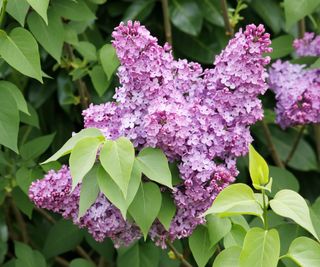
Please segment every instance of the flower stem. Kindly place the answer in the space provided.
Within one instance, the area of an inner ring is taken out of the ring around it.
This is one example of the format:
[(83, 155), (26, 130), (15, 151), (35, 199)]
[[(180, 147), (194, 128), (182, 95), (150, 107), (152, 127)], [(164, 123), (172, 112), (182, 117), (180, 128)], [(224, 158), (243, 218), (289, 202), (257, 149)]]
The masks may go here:
[(295, 152), (303, 135), (303, 133), (305, 129), (305, 125), (303, 125), (300, 129), (298, 134), (293, 145), (291, 150), (286, 160), (285, 161), (285, 165), (287, 165), (290, 161), (294, 155)]
[(166, 40), (171, 46), (172, 44), (172, 33), (170, 20), (169, 13), (168, 0), (161, 0), (163, 13), (164, 27)]
[(277, 166), (281, 168), (285, 168), (285, 167), (281, 160), (277, 151), (274, 144), (273, 143), (271, 133), (267, 124), (263, 119), (261, 122), (263, 129), (267, 142), (269, 150), (273, 159), (273, 160)]
[(227, 1), (225, 0), (220, 0), (221, 10), (222, 8), (222, 13), (224, 21), (226, 32), (226, 34), (232, 36), (234, 34), (234, 30), (231, 25), (230, 22), (229, 18), (228, 11)]
[(303, 37), (305, 33), (306, 27), (305, 23), (305, 19), (303, 17), (298, 23), (298, 32), (299, 38), (303, 38)]
[(175, 255), (181, 262), (183, 266), (188, 267), (192, 267), (192, 266), (184, 257), (173, 245), (168, 239), (166, 242), (167, 245)]
[(313, 125), (314, 131), (314, 136), (316, 144), (317, 153), (318, 159), (318, 164), (320, 168), (320, 123), (316, 124)]
[(268, 228), (268, 226), (267, 211), (268, 207), (266, 203), (266, 199), (265, 201), (266, 198), (265, 189), (262, 189), (263, 205), (263, 210), (264, 226), (265, 230), (269, 229)]

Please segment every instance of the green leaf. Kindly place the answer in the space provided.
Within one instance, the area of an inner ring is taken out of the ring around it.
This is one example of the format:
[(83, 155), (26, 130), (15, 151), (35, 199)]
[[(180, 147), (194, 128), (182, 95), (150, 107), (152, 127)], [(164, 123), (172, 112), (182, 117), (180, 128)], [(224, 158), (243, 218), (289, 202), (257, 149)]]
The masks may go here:
[(28, 169), (25, 167), (21, 167), (16, 173), (16, 180), (17, 184), (23, 192), (27, 195), (28, 195), (29, 188), (32, 182), (34, 181), (43, 175), (41, 169), (34, 168), (32, 169)]
[(7, 2), (7, 4), (6, 11), (16, 20), (17, 20), (22, 27), (24, 27), (25, 20), (29, 7), (29, 5), (27, 1), (25, 0), (11, 0)]
[(215, 259), (214, 263), (213, 263), (212, 267), (239, 267), (239, 259), (241, 251), (241, 248), (236, 246), (235, 246), (222, 250)]
[(84, 178), (82, 182), (81, 187), (79, 203), (79, 209), (78, 218), (82, 217), (96, 200), (98, 196), (99, 193), (98, 178), (97, 176), (98, 166), (94, 166), (87, 174)]
[(58, 13), (52, 7), (48, 11), (48, 25), (34, 12), (29, 15), (27, 20), (28, 24), (30, 30), (37, 40), (46, 51), (60, 64), (64, 38), (64, 28), (60, 17)]
[(152, 224), (158, 215), (159, 211), (160, 211), (162, 199), (160, 189), (155, 183), (151, 182), (141, 183), (137, 193), (128, 210), (130, 214), (140, 228), (144, 236), (144, 239), (146, 239), (149, 230)]
[(49, 162), (58, 160), (61, 157), (65, 155), (70, 153), (76, 144), (83, 139), (89, 137), (95, 137), (99, 138), (104, 139), (102, 132), (99, 129), (95, 128), (86, 128), (71, 137), (56, 153), (44, 162), (40, 164), (45, 164)]
[(276, 193), (283, 189), (290, 189), (297, 192), (299, 191), (299, 185), (298, 181), (294, 175), (292, 173), (285, 169), (273, 166), (269, 166), (270, 171), (270, 175), (273, 179), (273, 181), (270, 196), (274, 197)]
[(153, 0), (137, 0), (139, 1), (134, 1), (128, 8), (125, 12), (123, 17), (121, 21), (125, 21), (132, 20), (132, 21), (137, 20), (142, 22), (143, 21), (149, 16), (153, 9), (155, 5), (155, 1)]
[(0, 144), (1, 144), (9, 148), (18, 154), (17, 142), (19, 127), (19, 114), (16, 102), (12, 95), (6, 90), (0, 90)]
[(320, 58), (316, 60), (310, 67), (310, 69), (313, 69), (320, 68)]
[(172, 0), (169, 7), (170, 9), (170, 17), (173, 24), (182, 31), (186, 33), (191, 35), (196, 36), (200, 33), (202, 27), (203, 19), (201, 11), (196, 1), (190, 0)]
[(121, 190), (125, 198), (126, 198), (132, 170), (134, 162), (135, 153), (134, 151), (134, 147), (130, 140), (124, 137), (120, 137), (115, 141), (106, 141), (100, 152), (100, 161), (103, 167), (108, 173)]
[(296, 224), (292, 224), (284, 222), (280, 225), (276, 226), (277, 231), (278, 230), (280, 238), (281, 244), (280, 255), (283, 255), (287, 253), (291, 244), (293, 241), (295, 239), (300, 236), (304, 235), (308, 234), (307, 233), (303, 228)]
[(14, 242), (15, 246), (15, 252), (17, 259), (15, 265), (17, 267), (36, 267), (34, 266), (41, 267), (45, 267), (47, 266), (46, 262), (44, 258), (39, 252), (40, 251), (33, 250), (28, 246), (22, 243), (16, 241)]
[(155, 243), (149, 241), (142, 243), (137, 242), (129, 247), (123, 247), (118, 249), (117, 267), (154, 267), (159, 265), (160, 253), (160, 249), (153, 244)]
[(193, 256), (196, 262), (199, 267), (204, 267), (215, 251), (216, 250), (215, 246), (214, 249), (211, 244), (208, 231), (206, 227), (201, 225), (199, 225), (193, 232), (191, 236), (189, 238), (189, 246)]
[(16, 205), (20, 211), (27, 215), (30, 220), (32, 217), (33, 205), (26, 194), (20, 189), (20, 188), (16, 187), (12, 190), (12, 196)]
[(69, 160), (70, 170), (72, 178), (72, 190), (80, 183), (86, 174), (90, 171), (94, 164), (96, 160), (98, 150), (102, 142), (96, 137), (86, 137), (78, 142), (73, 149), (70, 156)]
[(86, 230), (85, 235), (85, 239), (86, 241), (91, 247), (93, 249), (101, 256), (110, 261), (113, 261), (114, 257), (114, 253), (115, 251), (113, 242), (110, 240), (112, 239), (106, 238), (103, 242), (99, 242), (94, 239), (91, 234), (89, 234)]
[(120, 64), (118, 58), (116, 54), (115, 48), (110, 44), (106, 44), (100, 49), (99, 54), (99, 58), (103, 69), (109, 80), (112, 76), (114, 72), (115, 72), (119, 65)]
[(109, 87), (110, 83), (112, 80), (113, 79), (108, 79), (103, 69), (100, 65), (97, 65), (93, 67), (93, 68), (89, 73), (92, 83), (94, 87), (94, 88), (100, 97), (103, 96), (106, 91)]
[(254, 189), (261, 190), (261, 188), (267, 184), (269, 180), (269, 170), (268, 166), (266, 162), (260, 154), (256, 151), (252, 145), (250, 145), (249, 148), (249, 169), (250, 175), (253, 185)]
[(247, 232), (242, 226), (235, 224), (233, 225), (232, 226), (231, 231), (224, 236), (223, 243), (224, 247), (227, 248), (235, 246), (242, 247), (243, 243), (245, 237)]
[(29, 114), (28, 107), (27, 103), (22, 93), (16, 85), (10, 82), (6, 81), (0, 81), (0, 90), (5, 90), (10, 93), (15, 100), (17, 105), (18, 109), (24, 113)]
[(100, 189), (103, 193), (110, 201), (112, 203), (120, 210), (123, 217), (125, 220), (128, 207), (129, 207), (132, 202), (139, 188), (141, 180), (141, 174), (140, 170), (136, 166), (136, 164), (134, 164), (131, 174), (131, 176), (128, 188), (127, 196), (128, 197), (124, 198), (123, 193), (107, 172), (101, 167), (99, 168), (98, 173), (98, 183)]
[(305, 237), (297, 237), (291, 244), (288, 253), (284, 256), (290, 258), (300, 266), (309, 267), (316, 267), (320, 266), (320, 244), (313, 240), (309, 238)]
[(55, 133), (52, 134), (43, 136), (34, 139), (26, 143), (21, 146), (20, 151), (21, 157), (25, 160), (35, 159), (36, 158), (43, 154), (49, 147), (53, 140), (55, 136)]
[(269, 54), (269, 56), (273, 59), (275, 59), (287, 56), (288, 55), (293, 52), (294, 48), (293, 50), (292, 44), (294, 39), (293, 36), (289, 35), (282, 35), (272, 40), (272, 44), (271, 46), (273, 49), (272, 53)]
[(143, 148), (139, 153), (137, 158), (138, 165), (140, 169), (148, 178), (152, 180), (168, 187), (172, 189), (172, 178), (170, 170), (167, 159), (164, 153), (160, 149), (150, 148)]
[(320, 0), (285, 0), (283, 5), (284, 5), (285, 14), (286, 20), (286, 27), (288, 31), (296, 22), (297, 22), (306, 16), (312, 13), (320, 4)]
[(240, 215), (235, 215), (237, 216), (231, 216), (230, 219), (233, 225), (234, 224), (239, 225), (244, 229), (247, 231), (251, 228), (250, 227), (247, 221), (244, 216)]
[(80, 259), (75, 259), (70, 262), (70, 267), (95, 267), (96, 265), (89, 261), (84, 259), (78, 258)]
[(83, 238), (83, 232), (75, 225), (71, 221), (67, 221), (62, 219), (54, 225), (50, 230), (48, 234), (44, 245), (43, 252), (47, 259), (58, 255), (66, 252), (73, 249), (80, 243)]
[(205, 19), (214, 25), (222, 27), (224, 27), (224, 21), (221, 13), (220, 12), (220, 3), (216, 0), (198, 0), (198, 3), (201, 9), (203, 15)]
[(168, 232), (169, 230), (172, 219), (174, 216), (176, 212), (176, 206), (173, 199), (171, 194), (169, 192), (165, 192), (163, 193), (162, 194), (162, 202), (160, 212), (159, 210), (158, 218), (161, 223)]
[(240, 256), (240, 267), (276, 267), (279, 259), (280, 251), (280, 241), (278, 233), (275, 229), (266, 230), (259, 228), (253, 228), (248, 231), (244, 241), (243, 247)]
[(213, 246), (217, 243), (230, 232), (232, 226), (229, 218), (221, 218), (213, 214), (209, 214), (211, 215), (206, 216), (206, 223), (209, 235), (211, 246)]
[(281, 216), (290, 218), (313, 235), (319, 240), (319, 238), (314, 228), (312, 223), (308, 206), (305, 200), (297, 193), (291, 190), (284, 189), (280, 191), (275, 195), (274, 199), (270, 201), (270, 205), (273, 211), (277, 214)]
[(0, 31), (0, 54), (3, 59), (11, 66), (20, 72), (25, 75), (36, 79), (42, 83), (42, 73), (40, 63), (40, 58), (38, 50), (38, 45), (32, 34), (23, 28), (17, 27), (12, 30), (8, 36), (4, 31)]
[(227, 187), (222, 191), (218, 195), (210, 208), (203, 215), (212, 214), (216, 214), (222, 217), (243, 214), (255, 215), (261, 217), (263, 212), (261, 207), (257, 201), (256, 201), (254, 193), (252, 189), (248, 186), (244, 184), (234, 184)]
[(27, 1), (34, 10), (42, 17), (46, 24), (48, 24), (47, 11), (49, 4), (49, 0), (27, 0)]
[(37, 112), (28, 102), (27, 104), (28, 110), (30, 114), (30, 115), (25, 114), (27, 113), (21, 112), (20, 113), (20, 121), (28, 125), (35, 126), (33, 127), (39, 128), (39, 120)]
[(90, 61), (96, 61), (97, 59), (96, 51), (96, 47), (91, 43), (86, 41), (81, 41), (74, 45), (74, 46), (77, 51), (82, 55), (85, 60)]
[(63, 17), (74, 21), (84, 21), (97, 19), (96, 18), (94, 14), (87, 5), (84, 0), (71, 1), (61, 0), (55, 0), (54, 2), (54, 6), (59, 14)]

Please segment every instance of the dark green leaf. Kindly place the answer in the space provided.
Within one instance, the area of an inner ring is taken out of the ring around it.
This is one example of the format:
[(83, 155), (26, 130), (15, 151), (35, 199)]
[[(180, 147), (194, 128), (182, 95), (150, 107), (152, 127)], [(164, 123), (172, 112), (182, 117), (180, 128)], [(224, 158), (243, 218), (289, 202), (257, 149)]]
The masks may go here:
[(162, 201), (161, 208), (159, 212), (158, 217), (159, 220), (165, 228), (167, 230), (169, 230), (172, 218), (174, 217), (176, 211), (176, 207), (172, 196), (169, 192), (166, 192), (162, 193)]
[(292, 173), (285, 169), (273, 166), (269, 166), (270, 171), (270, 175), (273, 179), (273, 181), (270, 194), (273, 198), (277, 192), (283, 189), (290, 189), (297, 192), (299, 191), (299, 184), (296, 178)]
[(16, 241), (15, 244), (15, 253), (17, 258), (18, 258), (16, 262), (16, 267), (36, 267), (34, 266), (41, 267), (45, 267), (47, 266), (44, 258), (38, 251), (34, 250), (33, 250), (28, 246), (22, 243)]
[(59, 0), (55, 0), (54, 5), (54, 6), (57, 10), (58, 13), (63, 17), (71, 20), (78, 21), (94, 20), (96, 18), (94, 14), (87, 5), (84, 0), (77, 0), (77, 2), (73, 1)]
[(137, 0), (139, 1), (134, 1), (128, 8), (125, 12), (123, 17), (121, 21), (125, 21), (132, 20), (132, 21), (137, 20), (142, 22), (144, 20), (149, 16), (153, 9), (155, 4), (155, 1), (153, 0)]
[(97, 59), (97, 55), (96, 48), (92, 43), (85, 41), (81, 41), (74, 45), (74, 46), (77, 51), (82, 55), (85, 60), (90, 61), (96, 61)]
[(30, 5), (43, 19), (46, 23), (47, 24), (48, 24), (47, 11), (49, 4), (49, 0), (27, 0), (27, 1)]
[(29, 115), (28, 115), (22, 112), (20, 112), (20, 121), (26, 124), (33, 126), (37, 128), (39, 128), (39, 120), (37, 112), (28, 102), (27, 104), (29, 113), (31, 114)]
[(106, 91), (109, 87), (110, 83), (112, 80), (107, 77), (103, 69), (100, 65), (97, 65), (93, 67), (93, 68), (89, 73), (89, 75), (93, 84), (94, 88), (100, 97), (103, 96)]
[(17, 187), (15, 187), (12, 192), (12, 195), (15, 203), (19, 210), (29, 217), (30, 220), (32, 216), (33, 206), (33, 205), (26, 194), (19, 188)]
[(115, 72), (119, 65), (119, 61), (117, 57), (116, 52), (114, 48), (111, 44), (106, 44), (100, 49), (99, 54), (99, 58), (103, 69), (109, 80), (112, 76), (114, 72)]
[(75, 259), (70, 262), (70, 267), (95, 267), (96, 265), (89, 261), (84, 259), (78, 258), (80, 259)]
[(271, 46), (273, 49), (272, 53), (268, 55), (273, 59), (275, 59), (283, 57), (288, 55), (293, 52), (293, 49), (292, 44), (294, 39), (293, 36), (289, 35), (283, 35), (281, 36), (276, 38), (272, 40), (272, 42)]
[(216, 0), (198, 0), (198, 3), (200, 7), (202, 12), (205, 19), (214, 25), (221, 26), (219, 27), (224, 27), (224, 21), (222, 15), (220, 11), (221, 7), (220, 6), (220, 2)]

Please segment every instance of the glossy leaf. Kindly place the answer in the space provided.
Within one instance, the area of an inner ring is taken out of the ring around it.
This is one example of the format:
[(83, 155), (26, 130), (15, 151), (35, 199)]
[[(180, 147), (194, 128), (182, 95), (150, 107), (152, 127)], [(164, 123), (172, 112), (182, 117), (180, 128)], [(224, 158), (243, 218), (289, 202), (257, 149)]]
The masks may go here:
[(212, 266), (213, 267), (239, 267), (239, 259), (241, 251), (241, 248), (236, 246), (234, 246), (225, 249), (219, 253), (217, 257), (216, 257)]
[(176, 206), (173, 199), (171, 194), (167, 192), (163, 192), (165, 193), (162, 193), (162, 201), (161, 208), (158, 215), (158, 218), (161, 223), (165, 228), (168, 231), (170, 227), (171, 222), (176, 212)]
[(199, 267), (204, 267), (215, 251), (215, 248), (212, 247), (211, 244), (208, 231), (206, 227), (201, 225), (199, 225), (193, 232), (191, 236), (189, 238), (189, 246), (193, 256)]
[(320, 244), (317, 242), (309, 238), (305, 237), (297, 237), (291, 244), (288, 253), (284, 256), (290, 258), (300, 266), (311, 267), (315, 267), (320, 266)]
[(100, 154), (100, 161), (102, 166), (108, 173), (113, 180), (118, 186), (122, 192), (124, 197), (127, 197), (128, 186), (130, 181), (132, 169), (134, 164), (134, 149), (133, 145), (129, 139), (121, 137), (115, 141), (107, 141), (102, 148)]
[(143, 21), (149, 16), (153, 9), (155, 5), (155, 0), (137, 0), (132, 3), (125, 12), (123, 17), (122, 21), (124, 21), (133, 20), (131, 21), (137, 20), (142, 22)]
[(106, 44), (100, 49), (99, 54), (99, 58), (103, 69), (109, 80), (112, 76), (114, 72), (115, 72), (119, 65), (119, 61), (116, 54), (115, 48), (110, 44)]
[(216, 0), (198, 0), (198, 3), (201, 9), (204, 19), (205, 19), (214, 25), (222, 27), (224, 27), (224, 21), (222, 15), (220, 11), (220, 2)]
[(284, 189), (278, 192), (275, 196), (270, 202), (270, 206), (275, 213), (281, 216), (290, 218), (302, 227), (311, 233), (315, 238), (319, 239), (312, 223), (308, 206), (305, 200), (297, 193), (291, 190)]
[(88, 137), (79, 141), (75, 146), (71, 152), (69, 160), (70, 170), (72, 178), (72, 190), (81, 182), (85, 175), (90, 171), (94, 164), (96, 160), (98, 150), (102, 142), (96, 137)]
[(20, 72), (25, 75), (36, 79), (42, 82), (42, 73), (40, 63), (40, 59), (38, 49), (38, 45), (32, 34), (23, 28), (17, 27), (12, 30), (8, 36), (4, 31), (0, 31), (0, 54), (3, 59), (11, 66)]
[(260, 154), (256, 151), (252, 145), (250, 145), (249, 148), (249, 169), (250, 175), (253, 185), (255, 189), (259, 190), (268, 183), (269, 179), (269, 170), (268, 166), (266, 162)]
[(141, 183), (137, 193), (131, 204), (129, 208), (129, 212), (137, 224), (140, 228), (144, 236), (144, 239), (146, 239), (149, 230), (152, 224), (158, 215), (161, 207), (162, 198), (161, 197), (161, 193), (159, 188), (156, 184), (151, 182)]
[(172, 188), (172, 178), (170, 170), (167, 159), (165, 155), (160, 149), (150, 148), (144, 148), (139, 153), (137, 158), (138, 166), (140, 169), (149, 179), (171, 188)]
[(37, 40), (46, 51), (59, 63), (60, 63), (63, 45), (64, 39), (64, 28), (60, 17), (58, 13), (52, 7), (48, 11), (48, 25), (35, 13), (31, 13), (28, 17), (28, 25), (30, 30)]
[(261, 207), (255, 198), (253, 190), (248, 186), (244, 184), (234, 184), (227, 187), (222, 191), (218, 195), (214, 201), (212, 205), (203, 215), (212, 214), (216, 214), (222, 217), (235, 215), (240, 214), (246, 214), (255, 215), (261, 217), (263, 212)]
[(277, 267), (278, 262), (280, 253), (280, 241), (278, 232), (274, 229), (269, 230), (265, 230), (260, 228), (253, 228), (248, 231), (244, 241), (243, 247), (240, 256), (240, 262), (239, 267), (245, 267), (249, 266), (252, 267)]
[(82, 182), (81, 187), (79, 203), (79, 207), (78, 218), (82, 217), (96, 200), (98, 196), (99, 193), (98, 178), (97, 176), (98, 166), (94, 166), (87, 174), (84, 178)]

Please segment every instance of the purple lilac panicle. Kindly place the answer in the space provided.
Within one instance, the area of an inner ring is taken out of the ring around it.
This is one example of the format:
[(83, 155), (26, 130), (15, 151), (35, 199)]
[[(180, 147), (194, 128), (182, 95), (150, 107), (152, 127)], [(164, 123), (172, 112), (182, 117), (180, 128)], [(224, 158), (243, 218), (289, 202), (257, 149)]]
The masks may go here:
[[(230, 42), (226, 48), (215, 60), (215, 68), (203, 70), (199, 63), (173, 59), (170, 45), (159, 46), (156, 38), (151, 36), (149, 31), (138, 23), (130, 21), (126, 24), (122, 23), (113, 32), (113, 43), (121, 64), (118, 70), (118, 75), (121, 86), (116, 89), (115, 102), (91, 106), (83, 112), (85, 127), (96, 127), (102, 130), (106, 138), (115, 139), (121, 136), (127, 136), (138, 150), (144, 147), (159, 147), (165, 152), (170, 161), (177, 161), (181, 177), (183, 182), (175, 187), (172, 193), (177, 209), (169, 230), (167, 232), (158, 220), (154, 223), (149, 233), (150, 237), (159, 245), (164, 247), (166, 238), (174, 239), (189, 236), (196, 226), (204, 222), (200, 215), (210, 207), (217, 194), (235, 179), (238, 173), (236, 166), (236, 158), (247, 153), (248, 145), (252, 140), (248, 127), (263, 117), (263, 110), (258, 96), (267, 90), (265, 65), (269, 63), (270, 59), (261, 55), (266, 52), (270, 52), (270, 39), (263, 26), (248, 25), (243, 33), (241, 29)], [(61, 205), (62, 201), (73, 196), (78, 200), (80, 187), (69, 195), (70, 177), (69, 170), (65, 167), (57, 173), (50, 172), (45, 178), (32, 184), (29, 197), (39, 206), (64, 214), (66, 209), (75, 206), (65, 217), (70, 217), (82, 227), (88, 227), (89, 231), (98, 241), (107, 236), (117, 240), (119, 244), (129, 244), (140, 236), (137, 226), (123, 220), (118, 209), (113, 206), (107, 199), (100, 195), (97, 201), (78, 222), (76, 218), (77, 208), (77, 200), (69, 207)], [(60, 195), (55, 199), (55, 192), (69, 192)], [(53, 187), (48, 192), (43, 189), (49, 186)], [(53, 176), (60, 180), (52, 183)]]
[[(291, 126), (320, 122), (320, 69), (307, 70), (305, 65), (292, 64), (289, 62), (284, 62), (277, 60), (272, 66), (269, 71), (270, 76), (269, 81), (270, 86), (275, 93), (277, 102), (276, 107), (276, 121), (283, 129)], [(299, 56), (320, 56), (320, 36), (316, 36), (312, 33), (306, 33), (302, 39), (298, 39), (294, 41), (293, 45), (296, 51)]]

